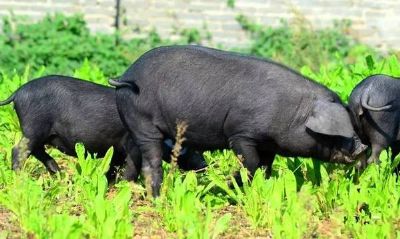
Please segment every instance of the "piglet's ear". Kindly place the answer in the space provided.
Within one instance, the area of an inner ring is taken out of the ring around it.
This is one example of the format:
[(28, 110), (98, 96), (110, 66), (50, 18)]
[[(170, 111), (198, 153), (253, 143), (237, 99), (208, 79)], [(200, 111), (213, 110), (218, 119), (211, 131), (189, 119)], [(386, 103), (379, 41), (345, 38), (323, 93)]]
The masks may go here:
[(344, 106), (338, 103), (330, 102), (329, 101), (317, 100), (314, 105), (313, 109), (306, 122), (306, 127), (314, 132), (321, 134), (333, 136), (341, 136), (350, 138), (355, 134), (349, 115)]

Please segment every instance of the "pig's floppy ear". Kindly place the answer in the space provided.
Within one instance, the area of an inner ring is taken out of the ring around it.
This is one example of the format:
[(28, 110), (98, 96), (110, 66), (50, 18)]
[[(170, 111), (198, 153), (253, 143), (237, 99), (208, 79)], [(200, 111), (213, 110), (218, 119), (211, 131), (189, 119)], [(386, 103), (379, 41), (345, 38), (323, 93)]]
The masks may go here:
[(342, 105), (337, 103), (325, 101), (317, 100), (306, 122), (306, 127), (314, 132), (321, 134), (333, 136), (353, 137), (354, 132), (352, 124), (348, 113)]

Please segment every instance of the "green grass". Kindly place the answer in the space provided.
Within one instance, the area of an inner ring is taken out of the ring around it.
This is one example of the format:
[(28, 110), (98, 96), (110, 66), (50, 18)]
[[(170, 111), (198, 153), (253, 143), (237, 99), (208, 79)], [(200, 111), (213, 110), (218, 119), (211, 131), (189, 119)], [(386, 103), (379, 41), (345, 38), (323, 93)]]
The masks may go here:
[[(135, 184), (120, 180), (114, 185), (109, 185), (104, 175), (112, 155), (112, 148), (101, 161), (89, 155), (85, 158), (83, 145), (77, 145), (78, 158), (67, 157), (54, 149), (48, 149), (62, 167), (62, 173), (51, 177), (39, 162), (31, 157), (24, 163), (22, 172), (16, 173), (11, 170), (11, 149), (21, 136), (17, 118), (11, 105), (0, 107), (0, 238), (131, 238), (135, 236), (153, 236), (171, 238), (241, 238), (261, 236), (277, 238), (400, 238), (400, 185), (392, 171), (396, 163), (389, 162), (386, 152), (381, 155), (382, 165), (370, 165), (359, 179), (359, 183), (354, 184), (354, 169), (345, 166), (322, 163), (311, 159), (277, 157), (273, 167), (273, 176), (269, 179), (264, 179), (262, 171), (257, 171), (252, 181), (247, 183), (247, 173), (230, 150), (204, 152), (209, 166), (207, 171), (198, 173), (173, 170), (169, 164), (163, 164), (165, 178), (161, 197), (155, 200), (146, 198), (143, 183)], [(351, 65), (338, 60), (314, 73), (307, 65), (301, 69), (302, 73), (330, 87), (346, 100), (353, 87), (367, 75), (378, 73), (400, 76), (400, 62), (394, 55), (375, 62), (370, 56)], [(0, 77), (0, 98), (5, 99), (16, 89), (30, 79), (42, 75), (44, 70), (32, 72), (28, 69), (21, 75), (3, 73)], [(75, 70), (75, 76), (106, 85), (106, 78), (100, 69), (86, 61), (80, 68)], [(228, 183), (238, 168), (245, 183), (243, 187), (229, 187)]]

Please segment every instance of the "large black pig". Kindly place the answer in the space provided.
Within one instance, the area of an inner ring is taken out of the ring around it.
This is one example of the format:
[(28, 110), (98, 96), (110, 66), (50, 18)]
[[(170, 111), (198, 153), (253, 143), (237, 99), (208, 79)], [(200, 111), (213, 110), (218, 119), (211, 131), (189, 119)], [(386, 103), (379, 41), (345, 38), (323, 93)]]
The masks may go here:
[(348, 113), (335, 93), (323, 86), (282, 65), (270, 61), (219, 50), (197, 46), (170, 46), (153, 49), (141, 56), (122, 76), (118, 81), (110, 80), (110, 84), (117, 87), (117, 104), (120, 115), (134, 137), (142, 153), (143, 159), (142, 169), (151, 174), (153, 195), (158, 196), (162, 175), (161, 165), (162, 141), (165, 137), (174, 137), (176, 121), (186, 121), (189, 126), (185, 134), (187, 146), (202, 149), (232, 148), (236, 154), (244, 157), (244, 165), (252, 174), (259, 166), (266, 166), (270, 171), (275, 155), (314, 157), (328, 162), (343, 163), (353, 163), (365, 149), (355, 133)]
[[(370, 76), (361, 81), (353, 90), (349, 98), (349, 107), (356, 126), (356, 130), (363, 143), (368, 144), (372, 148), (370, 157), (368, 158), (367, 163), (379, 162), (379, 156), (382, 150), (391, 146), (392, 152), (392, 161), (400, 153), (400, 132), (399, 128), (400, 112), (400, 79), (385, 75), (380, 74)], [(359, 165), (363, 167), (367, 165)]]
[[(88, 151), (102, 157), (110, 147), (114, 146), (114, 153), (111, 166), (121, 165), (127, 163), (124, 177), (129, 180), (136, 180), (141, 166), (141, 154), (120, 119), (115, 100), (115, 89), (70, 77), (53, 75), (40, 78), (31, 81), (21, 87), (5, 101), (0, 102), (0, 106), (13, 102), (23, 133), (23, 139), (13, 148), (12, 157), (12, 169), (19, 169), (21, 157), (31, 154), (41, 161), (52, 174), (60, 170), (55, 160), (45, 152), (45, 145), (52, 145), (68, 155), (75, 156), (75, 144), (79, 142), (83, 143)], [(186, 153), (180, 156), (178, 160), (179, 166), (184, 169), (198, 169), (206, 166), (205, 162), (201, 155), (196, 153), (192, 150), (185, 149)], [(169, 139), (163, 146), (164, 158), (167, 159), (171, 149)], [(109, 176), (113, 176), (113, 171), (109, 171)]]

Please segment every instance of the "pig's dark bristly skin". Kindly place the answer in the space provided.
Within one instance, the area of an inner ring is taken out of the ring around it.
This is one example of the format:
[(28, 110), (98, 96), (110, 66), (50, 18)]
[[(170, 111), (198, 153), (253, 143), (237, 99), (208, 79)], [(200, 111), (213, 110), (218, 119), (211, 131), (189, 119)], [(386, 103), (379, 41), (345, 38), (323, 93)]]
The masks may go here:
[(185, 145), (200, 149), (232, 148), (236, 154), (244, 157), (244, 165), (252, 174), (259, 166), (265, 166), (269, 172), (275, 155), (314, 157), (328, 162), (351, 163), (356, 159), (354, 153), (364, 152), (365, 146), (360, 144), (354, 131), (348, 114), (336, 94), (319, 84), (282, 65), (269, 61), (199, 46), (171, 46), (153, 49), (142, 56), (125, 72), (118, 82), (110, 81), (110, 84), (117, 86), (117, 103), (120, 114), (131, 133), (135, 134), (135, 140), (143, 154), (143, 170), (148, 170), (152, 178), (152, 190), (154, 197), (158, 195), (162, 179), (161, 160), (161, 145), (163, 137), (174, 137), (176, 120), (186, 121), (189, 126), (185, 134)]
[[(40, 78), (29, 82), (21, 87), (8, 99), (0, 103), (2, 105), (14, 102), (14, 107), (18, 116), (23, 134), (23, 140), (13, 148), (12, 169), (20, 168), (21, 151), (27, 151), (25, 156), (32, 154), (46, 166), (47, 170), (51, 173), (59, 172), (59, 167), (53, 158), (46, 153), (44, 146), (48, 144), (69, 155), (75, 156), (75, 144), (79, 142), (83, 143), (88, 151), (103, 156), (110, 147), (114, 146), (114, 153), (110, 168), (126, 163), (124, 179), (136, 180), (141, 166), (141, 155), (139, 149), (134, 143), (121, 121), (115, 100), (115, 89), (70, 77), (54, 75)], [(194, 159), (202, 160), (195, 169), (206, 166), (201, 156)], [(113, 177), (114, 170), (110, 170), (108, 177)], [(189, 168), (194, 165), (190, 161)], [(23, 142), (29, 142), (25, 146)], [(182, 157), (189, 157), (188, 155)]]
[(356, 126), (356, 130), (363, 143), (370, 145), (372, 149), (371, 156), (367, 159), (367, 164), (374, 162), (379, 162), (379, 156), (382, 150), (389, 147), (392, 147), (392, 161), (400, 151), (400, 134), (399, 130), (400, 114), (400, 79), (385, 75), (373, 75), (366, 78), (357, 85), (353, 90), (349, 98), (349, 108)]

